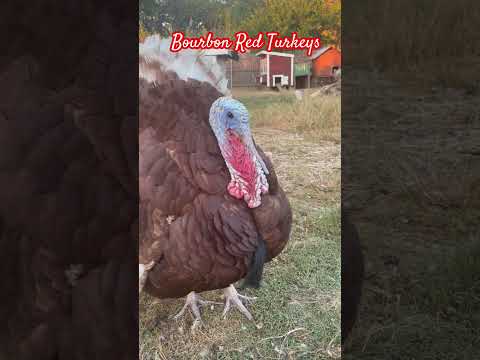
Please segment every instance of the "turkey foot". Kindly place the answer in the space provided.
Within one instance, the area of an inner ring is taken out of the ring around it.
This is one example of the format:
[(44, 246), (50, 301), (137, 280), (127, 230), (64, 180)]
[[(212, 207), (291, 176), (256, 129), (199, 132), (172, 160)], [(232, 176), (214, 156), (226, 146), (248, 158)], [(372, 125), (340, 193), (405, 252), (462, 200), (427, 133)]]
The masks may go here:
[(249, 297), (239, 294), (235, 288), (232, 283), (228, 288), (224, 288), (225, 303), (225, 307), (222, 315), (225, 319), (227, 313), (230, 309), (233, 304), (248, 320), (252, 320), (254, 318), (242, 302), (241, 299), (248, 301), (253, 301), (257, 298), (253, 297)]
[(198, 295), (193, 291), (187, 295), (185, 304), (179, 313), (173, 317), (176, 321), (183, 316), (187, 308), (189, 307), (193, 313), (194, 321), (191, 327), (191, 330), (195, 330), (198, 325), (202, 324), (202, 321), (200, 311), (200, 306), (211, 304), (221, 304), (221, 303), (210, 301), (204, 300)]

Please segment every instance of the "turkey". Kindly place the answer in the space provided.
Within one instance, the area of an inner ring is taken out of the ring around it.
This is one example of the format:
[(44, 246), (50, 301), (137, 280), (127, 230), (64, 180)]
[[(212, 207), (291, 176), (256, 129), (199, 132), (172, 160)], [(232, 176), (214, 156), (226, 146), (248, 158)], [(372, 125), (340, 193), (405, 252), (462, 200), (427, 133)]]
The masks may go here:
[(356, 319), (362, 291), (362, 285), (364, 273), (364, 262), (358, 235), (357, 229), (351, 222), (348, 216), (342, 212), (342, 243), (341, 248), (342, 255), (341, 276), (342, 295), (341, 304), (341, 342), (344, 344), (352, 329)]
[[(255, 143), (250, 130), (248, 110), (242, 103), (221, 92), (223, 82), (214, 75), (219, 74), (214, 65), (205, 73), (205, 66), (199, 66), (194, 53), (162, 54), (161, 49), (169, 49), (159, 37), (146, 40), (147, 47), (140, 47), (139, 109), (140, 125), (139, 155), (140, 223), (139, 287), (155, 297), (162, 298), (178, 298), (187, 296), (186, 304), (177, 317), (182, 315), (187, 307), (191, 308), (195, 318), (193, 326), (201, 322), (199, 306), (206, 303), (197, 294), (207, 290), (223, 289), (226, 301), (223, 316), (234, 305), (249, 319), (253, 319), (242, 300), (250, 300), (237, 292), (232, 284), (244, 278), (244, 286), (259, 287), (264, 263), (278, 255), (287, 243), (291, 229), (292, 213), (287, 197), (279, 184), (271, 161)], [(176, 67), (175, 63), (191, 65)], [(160, 51), (154, 52), (155, 44)]]
[(0, 24), (3, 48), (0, 64), (0, 192), (0, 295), (2, 302), (0, 313), (0, 359), (72, 360), (97, 359), (131, 359), (138, 356), (138, 298), (136, 277), (138, 250), (138, 167), (137, 12), (130, 12), (121, 1), (96, 3), (90, 0), (80, 2), (73, 0), (61, 1), (45, 0), (34, 4), (23, 2), (1, 2), (0, 13), (8, 18)]

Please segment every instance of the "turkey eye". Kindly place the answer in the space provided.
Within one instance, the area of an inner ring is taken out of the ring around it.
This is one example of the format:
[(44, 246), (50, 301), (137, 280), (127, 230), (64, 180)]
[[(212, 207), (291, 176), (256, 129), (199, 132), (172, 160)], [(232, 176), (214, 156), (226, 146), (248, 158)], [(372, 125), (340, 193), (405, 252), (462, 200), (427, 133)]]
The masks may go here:
[(229, 111), (227, 114), (227, 115), (229, 118), (233, 118), (233, 113)]

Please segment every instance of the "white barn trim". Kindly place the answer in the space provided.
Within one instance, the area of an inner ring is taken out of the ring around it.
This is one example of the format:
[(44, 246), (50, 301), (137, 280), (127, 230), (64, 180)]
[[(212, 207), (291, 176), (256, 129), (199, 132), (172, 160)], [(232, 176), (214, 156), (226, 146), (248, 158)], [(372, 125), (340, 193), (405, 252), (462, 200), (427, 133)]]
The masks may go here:
[(283, 53), (279, 52), (268, 52), (264, 50), (262, 50), (256, 54), (256, 56), (263, 55), (273, 55), (278, 56), (289, 57), (293, 58), (294, 56), (294, 54)]
[(267, 66), (267, 87), (270, 87), (270, 56), (268, 52), (266, 56)]

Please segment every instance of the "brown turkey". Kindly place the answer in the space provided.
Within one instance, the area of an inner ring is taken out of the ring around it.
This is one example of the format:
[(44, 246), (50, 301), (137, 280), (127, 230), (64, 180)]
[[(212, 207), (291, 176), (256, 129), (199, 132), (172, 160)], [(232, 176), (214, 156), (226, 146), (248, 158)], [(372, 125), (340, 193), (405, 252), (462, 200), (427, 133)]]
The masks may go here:
[(288, 200), (278, 181), (271, 162), (254, 142), (250, 131), (248, 111), (242, 103), (221, 93), (228, 93), (214, 63), (206, 63), (192, 52), (176, 55), (166, 54), (168, 47), (158, 38), (150, 38), (140, 50), (140, 77), (139, 81), (140, 103), (140, 155), (139, 159), (140, 213), (140, 237), (139, 282), (149, 294), (159, 298), (179, 298), (187, 295), (186, 305), (177, 316), (181, 316), (189, 305), (195, 317), (194, 326), (201, 321), (199, 306), (205, 303), (196, 293), (223, 288), (226, 300), (224, 316), (233, 304), (249, 319), (253, 318), (241, 301), (250, 299), (237, 293), (233, 283), (244, 278), (244, 286), (259, 287), (264, 263), (278, 255), (285, 246), (290, 234), (292, 214)]

